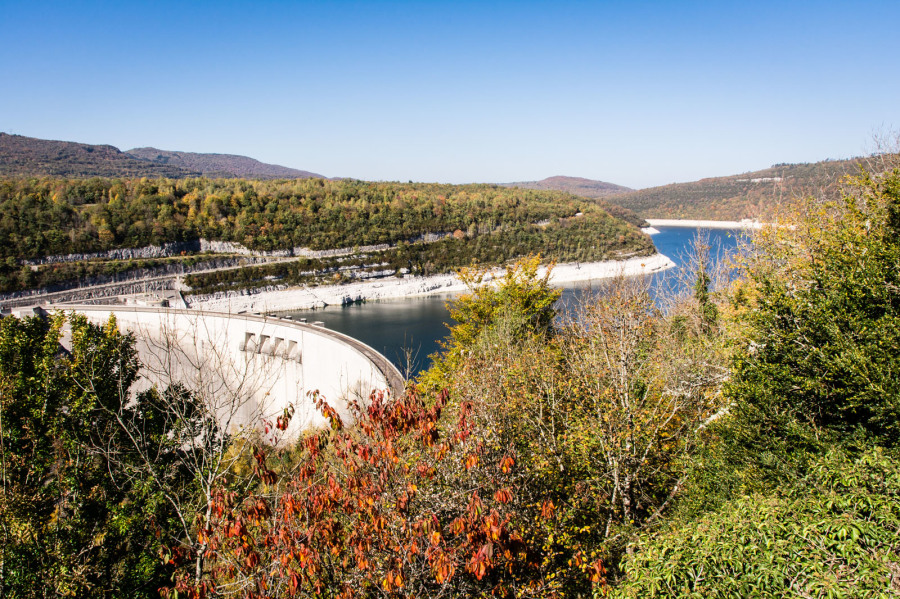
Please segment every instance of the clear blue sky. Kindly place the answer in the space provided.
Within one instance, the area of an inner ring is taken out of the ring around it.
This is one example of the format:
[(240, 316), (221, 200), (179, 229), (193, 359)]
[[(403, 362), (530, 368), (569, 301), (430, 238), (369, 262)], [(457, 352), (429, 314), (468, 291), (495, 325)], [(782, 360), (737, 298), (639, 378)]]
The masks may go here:
[(29, 136), (114, 145), (124, 150), (139, 146), (188, 151), (234, 153), (323, 174), (367, 179), (455, 182), (535, 180), (559, 173), (642, 187), (755, 170), (779, 162), (802, 162), (856, 156), (871, 150), (872, 134), (900, 128), (900, 2), (638, 2), (377, 2), (81, 1), (55, 2), (0, 0), (1, 51), (0, 130)]

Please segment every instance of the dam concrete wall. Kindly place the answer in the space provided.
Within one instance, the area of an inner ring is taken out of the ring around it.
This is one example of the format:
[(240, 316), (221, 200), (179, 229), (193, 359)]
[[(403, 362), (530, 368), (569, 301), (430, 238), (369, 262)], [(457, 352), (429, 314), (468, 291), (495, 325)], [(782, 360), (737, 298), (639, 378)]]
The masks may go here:
[(264, 436), (272, 433), (275, 420), (291, 405), (295, 412), (282, 438), (295, 438), (302, 430), (327, 426), (327, 422), (315, 405), (315, 391), (337, 410), (346, 423), (349, 419), (348, 400), (366, 400), (372, 390), (389, 390), (396, 395), (403, 392), (403, 380), (397, 368), (375, 350), (352, 338), (319, 326), (279, 318), (190, 310), (123, 306), (80, 306), (59, 306), (63, 311), (83, 314), (92, 322), (102, 324), (114, 315), (120, 330), (134, 332), (139, 359), (143, 366), (136, 392), (155, 385), (162, 389), (171, 382), (179, 382), (202, 397), (223, 428), (232, 432), (244, 429), (259, 430)]

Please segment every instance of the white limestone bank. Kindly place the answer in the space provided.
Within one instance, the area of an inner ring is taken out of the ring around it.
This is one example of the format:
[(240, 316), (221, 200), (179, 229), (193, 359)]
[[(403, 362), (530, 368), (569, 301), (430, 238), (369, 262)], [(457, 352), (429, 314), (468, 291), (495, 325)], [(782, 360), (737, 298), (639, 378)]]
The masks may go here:
[[(464, 291), (465, 286), (456, 275), (447, 274), (422, 277), (388, 278), (338, 285), (290, 288), (257, 292), (230, 292), (186, 298), (191, 308), (231, 313), (264, 313), (317, 308), (329, 305), (339, 305), (362, 301), (410, 297)], [(617, 276), (632, 276), (650, 274), (673, 267), (675, 263), (661, 253), (650, 256), (614, 261), (557, 264), (552, 271), (551, 282), (555, 284), (609, 278)]]
[[(651, 228), (660, 227), (684, 227), (714, 229), (759, 229), (763, 225), (757, 221), (750, 219), (744, 219), (740, 221), (691, 220), (673, 219), (645, 219)], [(648, 231), (644, 230), (649, 234), (653, 234)]]

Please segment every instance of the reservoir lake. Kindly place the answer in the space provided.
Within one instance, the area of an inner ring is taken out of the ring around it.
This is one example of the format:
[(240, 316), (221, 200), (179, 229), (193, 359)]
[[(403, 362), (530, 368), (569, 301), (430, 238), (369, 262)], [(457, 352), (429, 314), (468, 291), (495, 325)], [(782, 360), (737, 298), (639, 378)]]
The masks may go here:
[[(447, 323), (451, 321), (447, 304), (456, 294), (440, 294), (427, 296), (375, 301), (344, 306), (330, 306), (314, 310), (279, 312), (279, 316), (296, 319), (305, 318), (309, 321), (322, 321), (327, 328), (349, 335), (367, 344), (395, 363), (405, 376), (407, 372), (416, 373), (430, 365), (429, 356), (440, 349), (440, 341), (448, 335)], [(677, 273), (689, 260), (689, 250), (694, 239), (701, 230), (694, 227), (656, 227), (660, 232), (651, 236), (658, 251), (675, 261), (676, 267), (654, 275), (651, 285), (654, 290), (664, 287), (678, 287)], [(736, 250), (738, 239), (742, 234), (740, 230), (702, 229), (703, 233), (708, 234), (711, 256), (719, 259)], [(597, 285), (598, 280), (559, 284), (563, 293), (557, 308), (562, 312), (588, 297)]]

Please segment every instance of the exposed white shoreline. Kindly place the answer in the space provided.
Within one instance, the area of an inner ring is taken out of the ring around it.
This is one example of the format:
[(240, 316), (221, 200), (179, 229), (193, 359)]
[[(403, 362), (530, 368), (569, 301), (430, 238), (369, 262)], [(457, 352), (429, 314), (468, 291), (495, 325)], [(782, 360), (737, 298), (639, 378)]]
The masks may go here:
[[(242, 312), (261, 313), (318, 308), (328, 305), (339, 305), (360, 301), (402, 298), (465, 291), (465, 286), (456, 275), (446, 274), (424, 277), (390, 278), (337, 285), (293, 288), (249, 294), (236, 293), (195, 301), (187, 298), (192, 309), (221, 311), (234, 314)], [(556, 264), (551, 275), (551, 283), (555, 284), (609, 278), (617, 276), (632, 276), (657, 272), (673, 267), (675, 263), (661, 253), (650, 256), (613, 261)]]
[[(660, 227), (684, 227), (714, 229), (758, 229), (762, 227), (761, 223), (752, 219), (743, 219), (739, 221), (692, 220), (670, 219), (645, 219), (651, 228)], [(645, 232), (651, 233), (645, 229)]]

